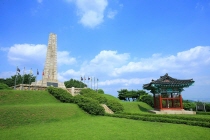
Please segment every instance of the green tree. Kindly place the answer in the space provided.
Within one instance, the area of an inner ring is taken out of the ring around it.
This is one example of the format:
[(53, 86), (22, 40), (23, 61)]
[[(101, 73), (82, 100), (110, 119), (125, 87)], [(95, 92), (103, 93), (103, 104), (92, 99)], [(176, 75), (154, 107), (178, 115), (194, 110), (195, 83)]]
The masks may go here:
[(145, 102), (146, 103), (152, 107), (154, 107), (154, 103), (153, 96), (149, 94), (145, 95), (143, 95), (141, 99), (139, 101)]
[(132, 101), (134, 101), (138, 99), (140, 95), (140, 93), (137, 89), (137, 91), (133, 90), (128, 91), (127, 89), (120, 89), (122, 90), (116, 92), (118, 92), (118, 98), (121, 100), (130, 101), (132, 98)]
[(80, 81), (73, 79), (68, 80), (70, 81), (65, 81), (64, 83), (67, 89), (68, 88), (74, 87), (77, 88), (82, 88), (87, 87), (87, 85)]
[(104, 91), (102, 89), (98, 89), (98, 93), (103, 94), (104, 94)]
[(7, 87), (9, 86), (3, 83), (0, 83), (0, 90), (11, 89), (11, 88)]
[[(3, 80), (1, 80), (1, 83), (3, 83), (9, 86), (10, 87), (14, 86), (15, 84), (15, 78), (16, 80), (16, 85), (22, 84), (23, 81), (23, 84), (32, 84), (30, 83), (35, 82), (35, 76), (34, 76), (30, 74), (21, 75), (17, 74), (19, 75), (14, 75), (9, 78), (7, 78)], [(23, 80), (24, 77), (24, 82)]]
[(127, 95), (126, 95), (128, 91), (127, 89), (120, 89), (122, 90), (116, 92), (118, 92), (118, 97), (120, 100), (124, 100), (127, 101)]

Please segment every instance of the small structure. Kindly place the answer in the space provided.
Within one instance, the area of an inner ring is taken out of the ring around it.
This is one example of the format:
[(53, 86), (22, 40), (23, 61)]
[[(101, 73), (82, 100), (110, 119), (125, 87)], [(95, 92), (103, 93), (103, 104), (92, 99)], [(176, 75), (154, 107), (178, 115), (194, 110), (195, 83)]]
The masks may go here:
[[(183, 80), (176, 79), (171, 77), (166, 73), (164, 76), (160, 76), (160, 78), (156, 80), (152, 80), (150, 83), (146, 84), (143, 85), (143, 89), (150, 90), (151, 93), (153, 93), (154, 103), (154, 109), (157, 111), (168, 111), (166, 110), (175, 111), (184, 111), (183, 108), (181, 92), (185, 90), (182, 88), (185, 88), (190, 86), (194, 83), (193, 79)], [(183, 114), (185, 113), (181, 113), (179, 114)], [(176, 114), (178, 113), (173, 113)]]
[(32, 82), (32, 84), (30, 85), (37, 86), (46, 86), (46, 87), (50, 86), (64, 88), (64, 89), (66, 88), (63, 82), (59, 82), (57, 78), (57, 35), (52, 33), (50, 33), (48, 42), (48, 46), (47, 51), (45, 65), (42, 75), (43, 76), (41, 81)]

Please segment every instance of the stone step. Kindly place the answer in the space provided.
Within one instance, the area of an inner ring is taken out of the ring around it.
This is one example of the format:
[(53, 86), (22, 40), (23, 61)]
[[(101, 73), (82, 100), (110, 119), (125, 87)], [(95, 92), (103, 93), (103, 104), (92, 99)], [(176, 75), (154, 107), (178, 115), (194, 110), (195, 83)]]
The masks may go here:
[(115, 113), (109, 108), (108, 108), (106, 104), (101, 104), (101, 105), (104, 109), (106, 113), (113, 114)]

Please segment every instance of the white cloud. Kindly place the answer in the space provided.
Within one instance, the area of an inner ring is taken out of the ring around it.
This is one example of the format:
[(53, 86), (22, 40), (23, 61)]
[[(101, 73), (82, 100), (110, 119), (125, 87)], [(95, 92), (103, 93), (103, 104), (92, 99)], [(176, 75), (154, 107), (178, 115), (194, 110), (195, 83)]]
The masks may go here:
[(102, 23), (104, 19), (104, 12), (108, 4), (108, 1), (106, 0), (66, 0), (69, 2), (74, 2), (76, 5), (78, 10), (77, 14), (81, 17), (79, 22), (83, 25), (87, 27), (93, 28)]
[[(46, 56), (47, 46), (43, 44), (36, 44), (38, 45), (32, 44), (16, 44), (9, 48), (9, 49), (7, 57), (9, 62), (14, 65), (21, 65), (31, 63), (35, 63), (43, 65), (45, 62)], [(69, 56), (69, 52), (65, 51), (58, 51), (57, 54), (57, 59), (58, 65), (70, 65), (75, 63), (76, 61), (76, 59), (72, 57)]]
[(42, 3), (44, 1), (42, 0), (37, 0), (38, 3)]
[(76, 63), (76, 59), (72, 57), (69, 56), (69, 52), (65, 51), (58, 51), (58, 64), (61, 65), (70, 65)]
[(118, 84), (126, 86), (132, 85), (136, 84), (134, 85), (144, 84), (151, 80), (153, 78), (141, 78), (143, 79), (137, 78), (126, 79), (124, 78), (118, 78), (120, 79), (115, 79), (107, 80), (100, 82), (99, 83), (100, 87), (101, 86), (117, 85)]
[(78, 76), (79, 77), (80, 76), (80, 72), (78, 72), (72, 69), (70, 69), (64, 72), (61, 72), (60, 75), (63, 76), (70, 76), (77, 77)]
[(36, 44), (16, 44), (9, 48), (9, 49), (7, 57), (9, 62), (15, 65), (20, 65), (20, 63), (27, 63), (44, 62), (45, 60), (46, 53), (47, 47), (46, 45), (40, 44), (34, 45)]
[(189, 50), (177, 53), (177, 55), (176, 56), (172, 55), (165, 57), (164, 57), (160, 55), (154, 55), (150, 58), (142, 59), (138, 62), (130, 62), (127, 64), (123, 66), (116, 68), (115, 69), (112, 74), (115, 76), (121, 75), (121, 74), (125, 73), (140, 72), (144, 72), (149, 71), (147, 72), (156, 71), (178, 71), (189, 72), (193, 72), (193, 70), (192, 68), (196, 68), (194, 70), (196, 70), (200, 66), (208, 64), (210, 64), (210, 47), (206, 47), (198, 46)]
[(90, 62), (86, 63), (83, 64), (81, 70), (79, 71), (84, 72), (85, 72), (89, 74), (93, 74), (97, 72), (98, 74), (103, 73), (109, 74), (115, 67), (120, 66), (126, 63), (129, 58), (129, 54), (128, 53), (118, 54), (117, 51), (113, 51), (109, 50), (110, 51), (104, 50), (97, 55), (96, 55), (94, 59), (90, 60)]
[(72, 69), (71, 69), (67, 70), (68, 71), (58, 73), (58, 80), (61, 81), (66, 81), (72, 78), (75, 79), (76, 79), (80, 78), (81, 74), (80, 71), (76, 71)]
[(78, 77), (86, 75), (87, 76), (96, 76), (102, 75), (109, 76), (109, 74), (113, 71), (115, 67), (120, 66), (127, 63), (127, 61), (129, 58), (129, 54), (125, 53), (121, 54), (118, 54), (117, 51), (103, 50), (91, 60), (88, 62), (84, 62), (81, 66), (81, 67), (78, 71), (71, 69), (68, 70), (64, 72), (60, 73), (60, 76), (65, 77)]
[(115, 15), (116, 17), (117, 11), (115, 10), (113, 11), (109, 11), (107, 15), (108, 18), (113, 19), (114, 19)]

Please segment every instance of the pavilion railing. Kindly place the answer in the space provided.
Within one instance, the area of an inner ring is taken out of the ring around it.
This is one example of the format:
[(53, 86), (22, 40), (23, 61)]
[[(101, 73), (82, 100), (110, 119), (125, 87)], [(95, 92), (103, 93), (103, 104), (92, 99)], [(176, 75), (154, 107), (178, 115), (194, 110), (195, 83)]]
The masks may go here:
[(156, 96), (154, 100), (154, 108), (157, 109), (161, 110), (162, 109), (181, 109), (183, 108), (182, 104), (182, 100), (181, 95), (177, 97), (167, 98), (164, 97), (163, 99), (161, 96)]

